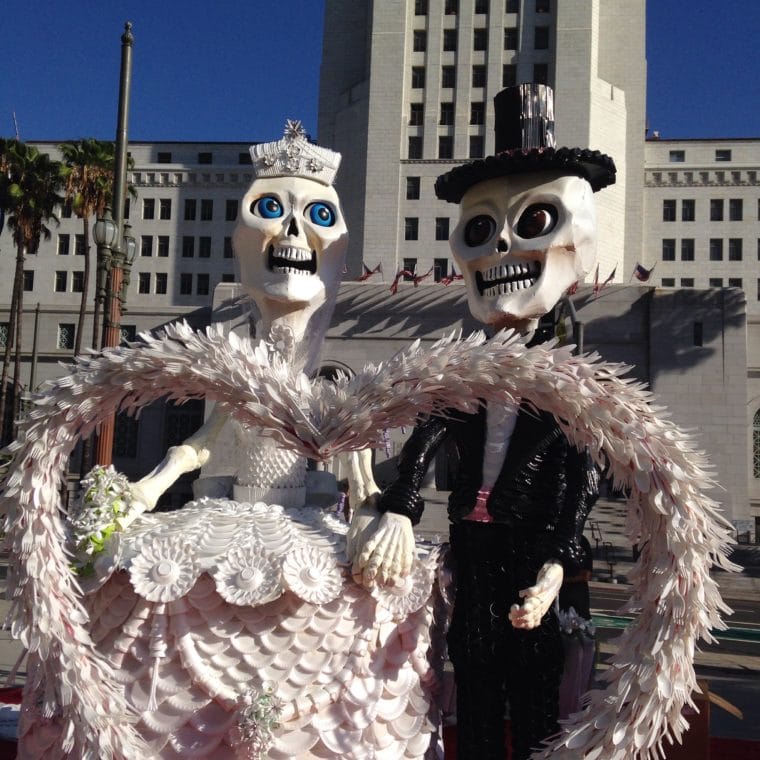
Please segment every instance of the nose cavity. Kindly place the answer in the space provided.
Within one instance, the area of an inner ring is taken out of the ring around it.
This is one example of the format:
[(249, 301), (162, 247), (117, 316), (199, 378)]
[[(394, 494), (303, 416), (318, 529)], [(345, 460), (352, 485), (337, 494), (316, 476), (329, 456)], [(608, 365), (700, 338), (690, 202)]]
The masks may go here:
[(299, 236), (299, 231), (294, 215), (290, 220), (287, 230), (287, 236)]
[(500, 238), (497, 245), (497, 250), (502, 253), (508, 252), (509, 248), (509, 244), (504, 238)]

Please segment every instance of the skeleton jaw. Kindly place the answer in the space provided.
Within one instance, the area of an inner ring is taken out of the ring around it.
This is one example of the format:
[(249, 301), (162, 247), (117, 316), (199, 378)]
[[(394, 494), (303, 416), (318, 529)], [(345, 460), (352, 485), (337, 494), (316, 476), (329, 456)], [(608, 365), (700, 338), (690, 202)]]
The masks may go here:
[(276, 274), (314, 276), (317, 271), (317, 255), (315, 250), (310, 250), (295, 246), (286, 246), (269, 244), (267, 252), (267, 269)]
[(482, 270), (475, 270), (476, 286), (481, 297), (483, 296), (490, 297), (509, 294), (521, 290), (526, 290), (534, 286), (541, 275), (542, 263), (537, 260), (512, 263), (501, 263)]

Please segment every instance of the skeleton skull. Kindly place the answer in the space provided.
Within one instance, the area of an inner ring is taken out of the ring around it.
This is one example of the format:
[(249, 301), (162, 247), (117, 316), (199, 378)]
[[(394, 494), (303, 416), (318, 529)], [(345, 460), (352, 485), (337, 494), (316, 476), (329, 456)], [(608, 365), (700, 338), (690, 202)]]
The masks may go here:
[(462, 198), (459, 221), (450, 239), (453, 254), (466, 283), (469, 308), (476, 319), (499, 328), (531, 329), (539, 318), (550, 310), (570, 287), (589, 273), (595, 262), (596, 218), (592, 188), (585, 179), (552, 172), (505, 176), (481, 182), (471, 187)]
[(256, 178), (243, 199), (239, 221), (233, 236), (233, 246), (239, 263), (242, 286), (259, 305), (264, 301), (275, 302), (281, 309), (292, 305), (316, 307), (326, 300), (328, 293), (337, 288), (342, 274), (348, 239), (346, 227), (337, 194), (332, 186), (300, 177)]

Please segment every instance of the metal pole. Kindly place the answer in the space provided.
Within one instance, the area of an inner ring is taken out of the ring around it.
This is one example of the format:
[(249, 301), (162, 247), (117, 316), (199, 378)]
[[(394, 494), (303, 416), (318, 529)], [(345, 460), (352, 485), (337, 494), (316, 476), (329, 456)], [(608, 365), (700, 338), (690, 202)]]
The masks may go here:
[(29, 382), (29, 391), (34, 393), (35, 389), (36, 372), (38, 361), (38, 339), (39, 331), (40, 305), (38, 301), (35, 312), (32, 355)]

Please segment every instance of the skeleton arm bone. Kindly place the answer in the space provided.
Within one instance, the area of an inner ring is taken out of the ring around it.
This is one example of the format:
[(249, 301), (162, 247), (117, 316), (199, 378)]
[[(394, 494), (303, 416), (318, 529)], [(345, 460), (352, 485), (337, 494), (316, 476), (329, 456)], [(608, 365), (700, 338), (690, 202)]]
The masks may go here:
[(165, 457), (151, 472), (131, 487), (132, 510), (129, 516), (121, 522), (123, 529), (142, 512), (153, 510), (159, 498), (181, 475), (199, 468), (208, 460), (211, 447), (218, 436), (228, 417), (216, 406), (204, 425), (181, 445), (169, 448)]
[(536, 584), (518, 593), (523, 600), (522, 605), (513, 604), (510, 609), (509, 618), (513, 626), (517, 628), (530, 630), (539, 626), (543, 617), (557, 598), (564, 576), (562, 565), (558, 561), (550, 560), (544, 564), (538, 574)]

